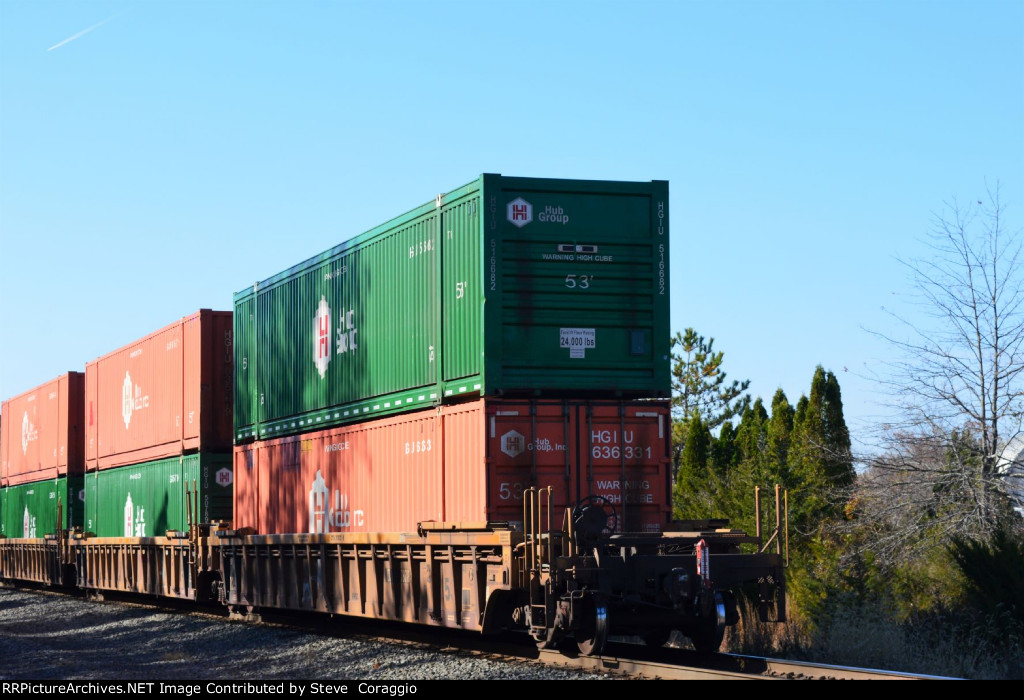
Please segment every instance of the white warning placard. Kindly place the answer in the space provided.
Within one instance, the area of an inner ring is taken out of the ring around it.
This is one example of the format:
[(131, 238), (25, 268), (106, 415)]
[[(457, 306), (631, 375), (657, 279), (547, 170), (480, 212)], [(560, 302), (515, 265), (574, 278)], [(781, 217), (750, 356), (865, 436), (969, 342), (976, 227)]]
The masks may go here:
[(594, 328), (560, 328), (560, 347), (570, 349), (570, 358), (584, 358), (586, 349), (592, 349), (596, 347), (596, 333)]

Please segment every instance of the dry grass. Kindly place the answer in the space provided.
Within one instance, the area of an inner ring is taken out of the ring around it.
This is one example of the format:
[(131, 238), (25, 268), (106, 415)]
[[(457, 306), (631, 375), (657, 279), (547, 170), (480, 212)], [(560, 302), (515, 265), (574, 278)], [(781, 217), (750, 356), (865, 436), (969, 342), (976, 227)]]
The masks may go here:
[(812, 639), (808, 631), (810, 627), (800, 614), (790, 609), (789, 623), (765, 623), (759, 621), (756, 606), (745, 599), (740, 599), (738, 603), (740, 608), (741, 619), (734, 627), (727, 628), (722, 647), (723, 650), (735, 653), (795, 659), (805, 658), (805, 650), (811, 645)]
[(815, 625), (791, 607), (789, 622), (782, 624), (757, 622), (756, 608), (748, 603), (741, 603), (741, 622), (727, 632), (722, 648), (731, 652), (798, 659), (816, 662), (975, 679), (1024, 679), (1024, 635), (997, 620), (985, 620), (968, 614), (932, 613), (917, 620), (901, 622), (881, 603), (873, 603), (838, 609), (827, 620)]

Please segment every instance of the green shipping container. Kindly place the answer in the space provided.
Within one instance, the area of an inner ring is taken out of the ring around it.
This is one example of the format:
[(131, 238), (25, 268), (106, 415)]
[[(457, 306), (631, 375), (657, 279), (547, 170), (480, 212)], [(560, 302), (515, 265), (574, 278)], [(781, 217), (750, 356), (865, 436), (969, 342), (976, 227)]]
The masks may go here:
[(189, 455), (115, 468), (89, 472), (85, 476), (85, 516), (84, 529), (100, 537), (162, 537), (169, 531), (187, 531), (186, 483), (190, 492), (195, 485), (199, 495), (199, 523), (231, 519), (233, 471), (231, 454), (196, 453)]
[(234, 295), (235, 442), (302, 432), (468, 397), (487, 396), (659, 398), (670, 397), (668, 183), (535, 179), (489, 174)]
[(84, 505), (83, 500), (83, 476), (63, 477), (13, 486), (3, 487), (0, 491), (0, 533), (9, 538), (41, 538), (49, 534), (56, 534), (59, 503), (61, 514), (61, 530), (82, 525)]

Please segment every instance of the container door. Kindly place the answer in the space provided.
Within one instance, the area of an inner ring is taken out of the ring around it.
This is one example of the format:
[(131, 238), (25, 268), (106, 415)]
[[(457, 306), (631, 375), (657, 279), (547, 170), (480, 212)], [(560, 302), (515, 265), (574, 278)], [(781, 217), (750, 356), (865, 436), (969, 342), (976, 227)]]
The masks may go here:
[(255, 335), (257, 326), (256, 321), (256, 293), (236, 296), (233, 318), (234, 330), (233, 334), (234, 350), (234, 389), (233, 418), (235, 440), (241, 441), (254, 436), (256, 417), (256, 394), (257, 376)]
[(259, 472), (257, 462), (260, 451), (260, 447), (256, 444), (251, 444), (235, 446), (233, 454), (234, 460), (232, 499), (232, 527), (236, 529), (251, 528), (256, 532), (260, 532), (258, 485)]
[(85, 379), (85, 451), (86, 467), (91, 469), (97, 467), (99, 455), (100, 413), (98, 404), (99, 400), (98, 388), (99, 362), (96, 361), (86, 364)]
[(572, 440), (572, 410), (568, 404), (561, 402), (495, 402), (488, 405), (488, 450), (487, 459), (489, 519), (521, 524), (523, 520), (523, 491), (529, 487), (552, 488), (551, 510), (552, 526), (556, 528), (560, 526), (566, 508), (574, 504)]
[[(608, 183), (502, 178), (496, 197), (498, 241), (497, 262), (499, 301), (488, 306), (488, 334), (500, 337), (500, 377), (493, 378), (506, 392), (589, 392), (593, 395), (668, 397), (668, 270), (667, 227), (659, 224), (667, 209), (667, 187), (662, 183)], [(492, 389), (492, 366), (489, 352), (487, 391)]]
[(582, 499), (592, 495), (605, 499), (616, 511), (619, 532), (661, 532), (670, 517), (669, 460), (670, 422), (667, 408), (660, 404), (618, 402), (594, 403), (577, 406), (578, 436), (577, 452), (579, 469), (577, 474), (578, 498)]

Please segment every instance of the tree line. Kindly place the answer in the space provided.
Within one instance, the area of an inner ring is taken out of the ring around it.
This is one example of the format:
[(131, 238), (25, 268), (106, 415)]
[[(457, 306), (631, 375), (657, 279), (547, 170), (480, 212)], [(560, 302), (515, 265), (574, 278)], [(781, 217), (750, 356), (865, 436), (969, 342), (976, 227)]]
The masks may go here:
[(952, 200), (932, 222), (926, 257), (904, 261), (919, 309), (894, 315), (896, 331), (876, 334), (890, 342), (894, 357), (878, 380), (891, 399), (887, 421), (875, 427), (872, 449), (854, 455), (837, 375), (820, 365), (812, 371), (809, 390), (793, 404), (780, 388), (768, 406), (748, 394), (750, 381), (729, 381), (724, 370), (724, 352), (691, 327), (673, 337), (673, 513), (676, 519), (729, 518), (733, 527), (754, 530), (754, 488), (779, 484), (788, 491), (791, 564), (787, 576), (791, 600), (811, 628), (826, 629), (840, 611), (867, 604), (900, 622), (947, 635), (954, 629), (974, 631), (983, 619), (988, 640), (1004, 648), (1024, 649), (1024, 368), (1024, 280), (1019, 232), (1008, 229), (998, 187), (968, 206)]

